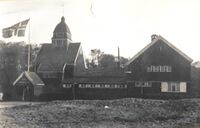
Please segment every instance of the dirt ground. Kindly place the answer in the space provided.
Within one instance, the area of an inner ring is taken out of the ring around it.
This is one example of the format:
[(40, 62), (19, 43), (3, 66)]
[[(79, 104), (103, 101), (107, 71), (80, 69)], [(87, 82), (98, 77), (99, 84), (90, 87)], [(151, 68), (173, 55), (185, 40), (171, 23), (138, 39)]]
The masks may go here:
[(127, 98), (129, 99), (111, 100), (85, 100), (63, 101), (57, 101), (45, 102), (37, 104), (30, 103), (22, 105), (11, 107), (0, 108), (0, 128), (200, 128), (200, 99), (193, 99), (171, 100), (155, 100), (145, 99)]

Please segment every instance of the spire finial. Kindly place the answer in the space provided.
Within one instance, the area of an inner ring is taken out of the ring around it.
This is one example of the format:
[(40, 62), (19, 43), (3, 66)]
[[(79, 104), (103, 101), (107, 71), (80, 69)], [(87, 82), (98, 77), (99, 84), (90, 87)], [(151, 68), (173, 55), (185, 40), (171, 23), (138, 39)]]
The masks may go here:
[(63, 15), (61, 18), (61, 22), (65, 22), (65, 19)]

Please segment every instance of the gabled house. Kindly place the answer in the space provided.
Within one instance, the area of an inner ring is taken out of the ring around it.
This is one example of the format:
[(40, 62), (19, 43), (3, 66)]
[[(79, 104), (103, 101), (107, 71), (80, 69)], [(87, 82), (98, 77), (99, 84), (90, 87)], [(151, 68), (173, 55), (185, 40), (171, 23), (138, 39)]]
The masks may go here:
[(13, 83), (14, 89), (15, 87), (16, 95), (15, 100), (20, 100), (27, 101), (31, 100), (36, 99), (42, 94), (42, 88), (44, 87), (44, 83), (43, 82), (35, 72), (28, 72), (26, 71), (22, 73), (21, 74)]
[(152, 41), (125, 64), (126, 71), (127, 75), (127, 80), (129, 87), (128, 91), (129, 97), (154, 97), (158, 98), (167, 97), (178, 97), (187, 96), (190, 92), (191, 80), (190, 76), (192, 59), (185, 54), (165, 39), (162, 36), (152, 35)]
[(55, 27), (53, 34), (52, 40), (52, 44), (43, 44), (40, 51), (39, 51), (35, 64), (35, 71), (45, 83), (45, 87), (43, 91), (44, 94), (51, 95), (57, 97), (56, 95), (60, 96), (62, 97), (60, 93), (61, 87), (61, 83), (64, 79), (73, 77), (74, 73), (74, 70), (79, 69), (85, 69), (86, 66), (81, 45), (81, 43), (74, 43), (71, 38), (71, 33), (69, 28), (65, 22), (65, 18), (63, 16), (60, 23)]

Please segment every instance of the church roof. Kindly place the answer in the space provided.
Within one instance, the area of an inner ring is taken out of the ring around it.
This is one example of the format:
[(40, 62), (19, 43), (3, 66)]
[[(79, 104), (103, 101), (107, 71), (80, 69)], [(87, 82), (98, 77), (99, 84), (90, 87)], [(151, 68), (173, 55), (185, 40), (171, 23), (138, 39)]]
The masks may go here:
[(71, 34), (70, 30), (68, 26), (65, 22), (65, 18), (63, 17), (62, 16), (61, 21), (59, 24), (58, 23), (54, 30), (54, 33), (70, 33)]
[(40, 72), (62, 72), (63, 68), (63, 67), (65, 64), (74, 65), (76, 61), (77, 57), (79, 53), (80, 47), (80, 43), (70, 43), (68, 47), (68, 49), (65, 47), (55, 47), (54, 45), (50, 44), (43, 44), (43, 45), (39, 53), (36, 61), (36, 65), (39, 65), (38, 70)]
[(80, 43), (71, 43), (69, 46), (68, 51), (67, 49), (67, 54), (66, 58), (67, 62), (65, 63), (70, 64), (74, 64), (76, 59), (77, 59), (77, 55), (79, 51), (80, 45)]
[(160, 35), (155, 38), (157, 39), (155, 39), (149, 44), (145, 47), (132, 58), (124, 65), (127, 66), (140, 56), (142, 54), (152, 46), (160, 40), (162, 40), (162, 42), (166, 44), (173, 49), (179, 54), (184, 57), (184, 58), (190, 62), (194, 61), (188, 56), (177, 48), (172, 44), (165, 39), (161, 36)]
[(99, 76), (89, 76), (91, 77), (83, 76), (79, 76), (81, 77), (69, 78), (66, 79), (62, 82), (67, 83), (124, 83), (126, 82), (126, 78), (124, 77), (118, 77), (114, 76), (116, 77), (108, 76), (110, 77), (106, 76), (107, 77)]
[(123, 77), (127, 74), (125, 74), (123, 69), (121, 68), (116, 67), (118, 68), (107, 68), (95, 67), (97, 68), (92, 68), (86, 69), (82, 71), (75, 71), (74, 74), (75, 77)]
[(33, 85), (39, 85), (43, 86), (45, 84), (43, 82), (35, 72), (28, 72), (26, 71), (22, 73), (13, 83), (14, 86), (20, 81), (22, 77), (26, 77)]
[(64, 79), (64, 83), (124, 83), (126, 79), (126, 74), (125, 74), (123, 69), (119, 68), (106, 69), (104, 68), (94, 68), (90, 69), (87, 69), (83, 71), (76, 71), (75, 69), (74, 76), (75, 77), (71, 78)]

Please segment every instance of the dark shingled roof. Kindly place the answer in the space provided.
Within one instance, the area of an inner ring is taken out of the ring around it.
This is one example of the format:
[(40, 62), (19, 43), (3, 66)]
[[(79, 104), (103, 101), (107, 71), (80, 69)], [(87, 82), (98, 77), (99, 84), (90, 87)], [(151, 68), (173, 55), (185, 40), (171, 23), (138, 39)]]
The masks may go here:
[(14, 87), (16, 85), (19, 80), (20, 82), (20, 79), (24, 76), (34, 85), (42, 85), (43, 87), (44, 83), (35, 72), (28, 72), (26, 71), (22, 73), (13, 83)]
[(38, 70), (39, 71), (52, 71), (59, 72), (63, 70), (63, 66), (66, 64), (71, 64), (73, 65), (75, 63), (77, 56), (79, 52), (80, 47), (80, 43), (70, 43), (68, 47), (68, 49), (64, 47), (56, 47), (51, 44), (43, 44), (43, 45), (39, 53), (36, 61), (36, 65), (39, 65)]
[(64, 80), (64, 83), (122, 83), (126, 81), (126, 74), (125, 74), (123, 69), (119, 68), (106, 69), (102, 68), (91, 68), (93, 69), (88, 69), (84, 71), (80, 72), (76, 72), (75, 70), (75, 74), (74, 78), (68, 78)]
[(112, 77), (110, 76), (111, 77), (106, 76), (108, 77), (98, 76), (93, 76), (95, 77), (91, 76), (89, 77), (83, 76), (81, 77), (69, 78), (64, 80), (64, 83), (122, 83), (126, 82), (126, 78), (124, 77)]
[(83, 71), (75, 71), (75, 76), (80, 77), (78, 76), (82, 76), (86, 77), (84, 76), (91, 77), (89, 76), (93, 77), (94, 76), (99, 77), (103, 76), (114, 77), (122, 77), (126, 75), (124, 72), (125, 72), (124, 69), (120, 68), (116, 67), (118, 68), (107, 68), (95, 67), (97, 68), (92, 68), (86, 69)]
[(67, 62), (65, 63), (70, 64), (74, 64), (77, 57), (78, 51), (79, 53), (80, 43), (71, 43), (69, 46), (68, 51), (67, 49), (67, 54), (66, 58)]

